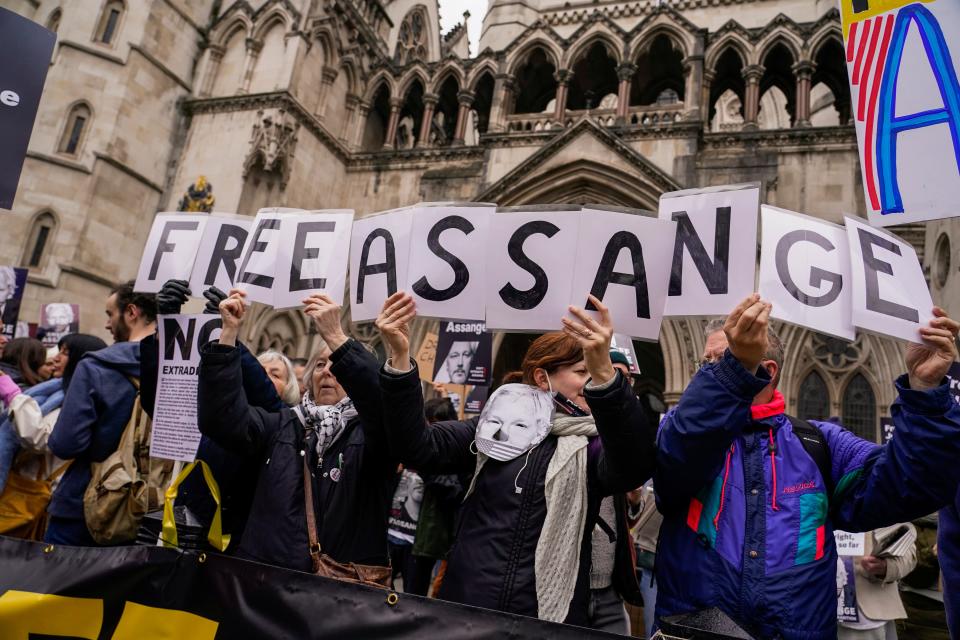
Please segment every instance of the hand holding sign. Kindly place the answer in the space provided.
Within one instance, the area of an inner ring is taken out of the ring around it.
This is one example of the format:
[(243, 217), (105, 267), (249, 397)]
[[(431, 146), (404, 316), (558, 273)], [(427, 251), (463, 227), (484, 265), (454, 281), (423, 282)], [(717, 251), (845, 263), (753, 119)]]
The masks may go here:
[(238, 289), (231, 289), (229, 297), (220, 303), (219, 308), (222, 321), (222, 331), (219, 340), (220, 344), (231, 346), (235, 346), (240, 327), (246, 308), (245, 304), (246, 292)]
[(203, 314), (216, 314), (220, 312), (220, 303), (227, 299), (227, 294), (215, 287), (211, 287), (203, 292), (203, 297), (207, 299), (207, 303), (203, 307)]
[(569, 312), (581, 321), (579, 323), (566, 317), (562, 318), (563, 332), (575, 339), (582, 345), (588, 371), (594, 381), (601, 384), (611, 380), (617, 374), (610, 359), (610, 347), (614, 331), (609, 308), (602, 303), (596, 296), (591, 295), (587, 298), (599, 313), (599, 322), (581, 308), (573, 306), (569, 306)]
[(303, 299), (305, 306), (304, 313), (313, 319), (315, 325), (321, 337), (332, 352), (336, 350), (346, 342), (348, 338), (343, 331), (340, 318), (341, 307), (326, 294), (317, 294)]
[(908, 369), (910, 388), (917, 390), (931, 389), (940, 385), (949, 368), (957, 358), (956, 339), (960, 329), (960, 323), (948, 317), (945, 311), (939, 307), (934, 307), (933, 312), (935, 317), (930, 322), (928, 327), (922, 327), (919, 332), (925, 344), (910, 343), (907, 348), (905, 357)]
[(727, 338), (730, 351), (750, 373), (755, 373), (759, 366), (768, 347), (768, 323), (772, 305), (761, 300), (759, 294), (754, 293), (742, 301), (728, 316), (723, 328)]
[(393, 367), (402, 371), (410, 371), (409, 338), (409, 322), (416, 316), (416, 307), (413, 298), (407, 292), (399, 291), (389, 297), (385, 302), (375, 324), (380, 331), (385, 344)]
[(158, 314), (163, 315), (172, 315), (179, 314), (182, 307), (187, 301), (192, 292), (191, 292), (188, 281), (172, 279), (165, 282), (156, 296), (157, 310)]

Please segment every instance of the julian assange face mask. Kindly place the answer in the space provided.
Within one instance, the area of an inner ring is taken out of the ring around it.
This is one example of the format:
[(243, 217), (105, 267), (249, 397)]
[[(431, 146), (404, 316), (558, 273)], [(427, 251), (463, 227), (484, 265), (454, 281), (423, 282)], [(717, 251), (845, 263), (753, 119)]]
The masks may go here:
[(513, 459), (528, 451), (543, 441), (550, 431), (553, 404), (550, 393), (525, 384), (507, 384), (498, 388), (489, 399), (480, 415), (475, 440), (478, 451), (495, 460), (506, 461)]

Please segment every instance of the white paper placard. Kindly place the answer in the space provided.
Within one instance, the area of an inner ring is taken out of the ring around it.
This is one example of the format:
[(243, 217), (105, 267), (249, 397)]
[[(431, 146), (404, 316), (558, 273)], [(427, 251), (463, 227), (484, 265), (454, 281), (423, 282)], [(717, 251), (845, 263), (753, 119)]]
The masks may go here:
[(157, 390), (151, 430), (150, 455), (154, 457), (189, 462), (194, 461), (201, 437), (197, 424), (197, 402), (198, 370), (200, 362), (200, 346), (219, 337), (222, 324), (219, 315), (163, 315), (157, 318), (159, 350), (159, 364)]
[(338, 304), (342, 304), (347, 273), (353, 210), (321, 210), (297, 214), (287, 214), (282, 218), (276, 264), (273, 306), (278, 309), (301, 306), (303, 298), (315, 293), (325, 293)]
[(230, 214), (214, 213), (208, 217), (190, 279), (190, 287), (194, 297), (200, 297), (204, 291), (213, 285), (225, 292), (229, 291), (236, 277), (245, 244), (254, 221), (253, 217)]
[(852, 320), (852, 282), (848, 247), (845, 229), (841, 226), (804, 215), (763, 204), (761, 208), (762, 233), (759, 293), (763, 299), (773, 303), (771, 317), (849, 340), (855, 339), (855, 329)]
[(144, 249), (134, 289), (139, 292), (150, 293), (157, 293), (166, 281), (172, 279), (189, 280), (208, 217), (208, 214), (182, 213), (161, 213), (156, 216)]
[(405, 207), (354, 220), (350, 248), (350, 277), (351, 317), (354, 322), (370, 321), (376, 319), (386, 299), (406, 284), (409, 264), (410, 240), (414, 207)]
[(258, 302), (274, 306), (276, 275), (276, 264), (279, 256), (281, 221), (285, 215), (304, 214), (305, 210), (282, 208), (266, 208), (260, 210), (255, 218), (245, 244), (234, 287), (247, 292), (247, 302)]
[(840, 4), (850, 83), (851, 116), (856, 128), (869, 224), (886, 226), (942, 218), (960, 216), (960, 87), (960, 3), (956, 0), (926, 0), (922, 2), (862, 2), (854, 9), (854, 0), (842, 0)]
[(534, 331), (559, 330), (571, 298), (571, 284), (574, 273), (574, 263), (569, 257), (576, 254), (581, 215), (578, 208), (566, 211), (507, 211), (495, 213), (492, 218), (489, 239), (486, 303), (486, 321), (488, 330)]
[(411, 238), (411, 250), (406, 290), (414, 297), (420, 317), (428, 317), (469, 320), (484, 317), (485, 278), (487, 267), (487, 238), (490, 219), (495, 210), (495, 206), (476, 203), (459, 204), (438, 204), (418, 207), (415, 212)]
[(570, 304), (586, 308), (588, 294), (595, 293), (610, 310), (615, 331), (638, 339), (657, 340), (662, 322), (677, 224), (671, 221), (646, 216), (585, 208), (582, 213)]
[(754, 291), (759, 197), (759, 183), (742, 184), (680, 191), (665, 194), (660, 198), (659, 215), (661, 219), (678, 221), (675, 245), (668, 260), (672, 267), (669, 291), (665, 312), (666, 316), (726, 315), (741, 301)]
[(853, 323), (861, 329), (920, 343), (919, 327), (927, 326), (932, 317), (933, 302), (920, 264), (914, 249), (909, 243), (890, 233), (871, 227), (861, 219), (845, 216), (845, 224), (849, 246), (853, 288)]
[(838, 556), (863, 556), (865, 553), (865, 533), (850, 533), (838, 530), (834, 530), (834, 534)]

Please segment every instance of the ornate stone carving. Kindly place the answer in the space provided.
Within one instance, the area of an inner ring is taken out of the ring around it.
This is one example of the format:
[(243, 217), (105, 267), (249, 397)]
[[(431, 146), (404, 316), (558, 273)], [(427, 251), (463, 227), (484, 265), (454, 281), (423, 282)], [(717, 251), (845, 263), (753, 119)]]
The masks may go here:
[(842, 339), (816, 333), (812, 333), (811, 346), (814, 358), (830, 369), (845, 369), (851, 367), (860, 360), (862, 352), (862, 336), (858, 336), (857, 340), (852, 343)]
[(178, 204), (178, 210), (185, 212), (212, 212), (215, 202), (215, 197), (212, 192), (212, 184), (207, 181), (206, 177), (201, 175), (197, 179), (195, 183), (189, 186)]
[(280, 173), (282, 187), (286, 186), (289, 176), (297, 135), (300, 126), (282, 107), (268, 111), (260, 110), (257, 114), (258, 121), (253, 128), (250, 145), (250, 150), (244, 163), (243, 177), (246, 177), (251, 169), (259, 163), (264, 171)]

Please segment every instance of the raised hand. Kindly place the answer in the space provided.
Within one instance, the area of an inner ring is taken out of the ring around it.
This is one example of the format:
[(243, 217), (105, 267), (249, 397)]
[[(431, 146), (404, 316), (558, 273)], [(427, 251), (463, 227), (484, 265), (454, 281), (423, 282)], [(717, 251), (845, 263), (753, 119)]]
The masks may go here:
[(203, 292), (203, 297), (206, 298), (207, 302), (203, 310), (203, 314), (217, 314), (219, 311), (219, 306), (222, 301), (227, 298), (228, 295), (215, 286), (212, 286)]
[(157, 312), (161, 315), (172, 315), (179, 314), (183, 305), (192, 293), (186, 280), (176, 280), (172, 279), (165, 282), (156, 296)]
[(768, 332), (769, 316), (772, 309), (772, 304), (761, 300), (759, 294), (755, 293), (747, 297), (728, 315), (723, 328), (728, 341), (728, 347), (735, 358), (751, 373), (756, 372), (768, 348)]
[(401, 371), (409, 371), (411, 367), (410, 363), (409, 324), (416, 314), (415, 302), (410, 294), (399, 291), (387, 298), (375, 323), (387, 348), (392, 366)]
[(957, 358), (956, 340), (960, 327), (960, 323), (948, 317), (945, 310), (936, 306), (933, 311), (935, 317), (930, 321), (929, 326), (920, 328), (920, 334), (925, 344), (910, 343), (907, 348), (905, 356), (910, 386), (914, 390), (922, 390), (934, 388), (940, 385), (950, 366)]
[(348, 337), (344, 332), (341, 325), (341, 307), (325, 294), (314, 294), (304, 299), (304, 313), (313, 319), (314, 324), (323, 340), (331, 351), (335, 351), (347, 341)]
[(235, 288), (230, 290), (230, 295), (219, 304), (219, 311), (222, 322), (222, 330), (218, 343), (229, 346), (235, 346), (242, 320), (246, 310), (246, 292)]
[(610, 348), (614, 331), (609, 310), (599, 299), (590, 294), (589, 299), (599, 313), (599, 321), (595, 320), (590, 314), (578, 307), (570, 306), (569, 311), (579, 322), (566, 317), (562, 318), (563, 332), (577, 340), (582, 346), (588, 372), (596, 383), (601, 384), (611, 380), (617, 374), (610, 360)]

